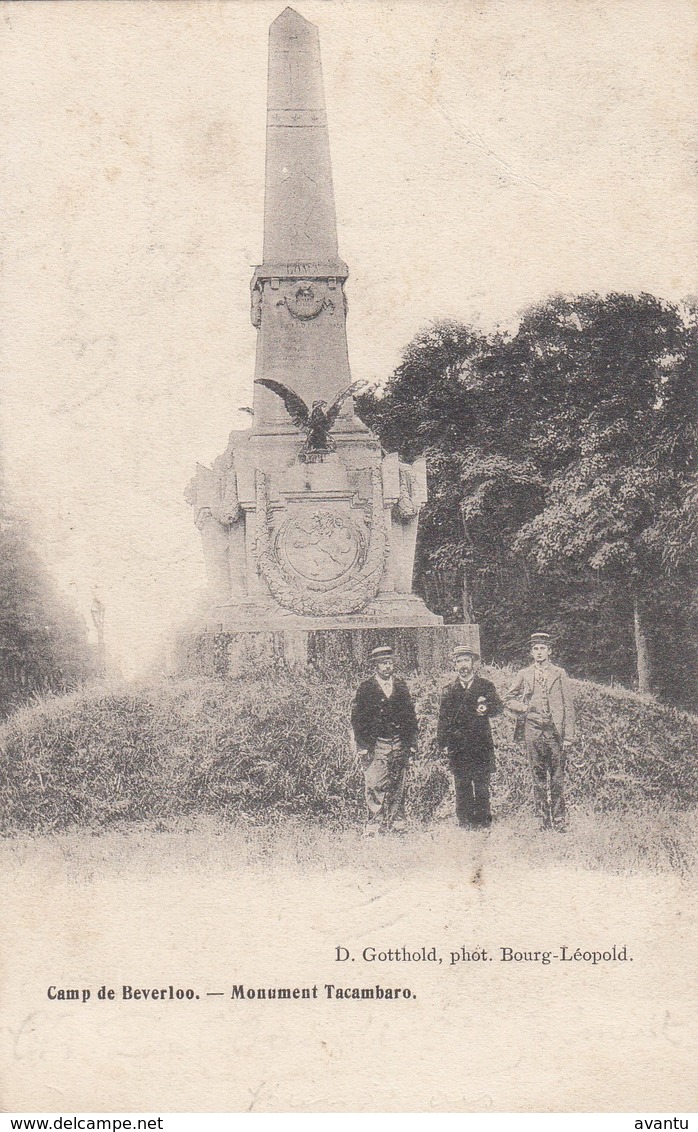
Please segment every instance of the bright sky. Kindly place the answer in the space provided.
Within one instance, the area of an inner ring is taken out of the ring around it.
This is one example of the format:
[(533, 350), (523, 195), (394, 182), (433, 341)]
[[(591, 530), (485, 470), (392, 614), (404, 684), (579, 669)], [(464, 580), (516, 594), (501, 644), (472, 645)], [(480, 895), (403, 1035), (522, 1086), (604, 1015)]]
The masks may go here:
[[(86, 618), (95, 589), (107, 607), (107, 646), (126, 674), (135, 673), (158, 657), (164, 637), (194, 609), (205, 585), (200, 540), (182, 494), (197, 461), (208, 464), (224, 449), (230, 429), (248, 423), (236, 407), (251, 403), (256, 332), (249, 321), (249, 279), (262, 247), (267, 27), (285, 5), (277, 1), (61, 0), (57, 3), (2, 4), (0, 46), (4, 155), (0, 169), (3, 222), (2, 438), (8, 483), (34, 523), (38, 547), (58, 584)], [(696, 74), (692, 60), (698, 11), (690, 0), (428, 0), (298, 0), (300, 14), (320, 25), (341, 252), (350, 267), (348, 343), (354, 378), (385, 380), (414, 332), (436, 316), (512, 326), (521, 308), (556, 291), (646, 290), (674, 300), (696, 291), (696, 181), (692, 166)]]

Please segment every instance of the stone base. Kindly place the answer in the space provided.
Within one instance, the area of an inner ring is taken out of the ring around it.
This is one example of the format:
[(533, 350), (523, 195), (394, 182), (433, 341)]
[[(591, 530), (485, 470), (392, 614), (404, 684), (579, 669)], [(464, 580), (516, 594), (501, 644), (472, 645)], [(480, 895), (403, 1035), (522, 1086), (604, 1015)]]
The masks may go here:
[(472, 624), (400, 625), (392, 624), (355, 627), (306, 628), (284, 627), (250, 630), (203, 632), (181, 641), (180, 666), (186, 674), (209, 677), (232, 678), (275, 668), (343, 672), (355, 679), (372, 670), (369, 659), (371, 650), (380, 645), (389, 645), (394, 649), (396, 670), (404, 674), (422, 673), (428, 675), (452, 668), (452, 650), (458, 644), (468, 644), (479, 648), (479, 626)]
[(284, 632), (291, 630), (313, 632), (317, 630), (338, 630), (424, 626), (443, 626), (443, 619), (429, 610), (421, 599), (414, 594), (380, 594), (360, 612), (324, 617), (306, 617), (283, 609), (275, 603), (261, 601), (233, 602), (214, 607), (207, 618), (204, 630), (211, 633)]

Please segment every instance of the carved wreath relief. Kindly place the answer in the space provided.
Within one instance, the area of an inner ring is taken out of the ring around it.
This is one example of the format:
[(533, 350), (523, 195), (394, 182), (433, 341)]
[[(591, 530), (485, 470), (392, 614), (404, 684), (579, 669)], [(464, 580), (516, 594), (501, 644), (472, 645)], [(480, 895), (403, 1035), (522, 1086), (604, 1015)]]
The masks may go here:
[(328, 294), (327, 284), (315, 282), (303, 281), (298, 283), (295, 282), (285, 287), (281, 297), (277, 301), (276, 305), (281, 306), (285, 305), (293, 317), (302, 321), (307, 321), (315, 318), (326, 308), (330, 313), (334, 312), (335, 306)]
[[(338, 293), (341, 299), (345, 316), (347, 312), (347, 299), (341, 283), (331, 288), (327, 282), (320, 280), (297, 279), (284, 282), (277, 290), (276, 306), (287, 308), (292, 317), (300, 321), (310, 321), (316, 318), (324, 311), (333, 314), (336, 308), (335, 303)], [(261, 326), (262, 314), (263, 284), (258, 282), (253, 288), (251, 294), (251, 320), (256, 329)], [(331, 294), (334, 290), (334, 300)]]

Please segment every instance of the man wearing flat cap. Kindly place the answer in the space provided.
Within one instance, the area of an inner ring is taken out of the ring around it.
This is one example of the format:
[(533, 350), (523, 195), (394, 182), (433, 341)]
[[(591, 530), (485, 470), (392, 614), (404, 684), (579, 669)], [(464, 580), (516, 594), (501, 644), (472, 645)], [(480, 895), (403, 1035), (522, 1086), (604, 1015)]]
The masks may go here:
[(479, 654), (473, 647), (459, 646), (454, 649), (453, 659), (458, 678), (442, 693), (437, 726), (437, 743), (440, 750), (447, 751), (450, 769), (454, 777), (456, 800), (456, 815), (459, 826), (466, 828), (486, 828), (491, 824), (490, 793), (490, 779), (495, 767), (494, 747), (489, 718), (503, 711), (503, 704), (493, 684), (478, 674)]
[(404, 680), (394, 675), (393, 649), (384, 645), (373, 649), (369, 656), (375, 673), (358, 687), (352, 707), (351, 720), (358, 755), (364, 771), (367, 816), (365, 830), (366, 836), (372, 836), (384, 828), (402, 832), (405, 828), (405, 783), (410, 752), (416, 747), (418, 726), (411, 695)]
[(550, 635), (546, 632), (534, 632), (530, 638), (532, 664), (520, 671), (505, 697), (505, 706), (518, 715), (516, 736), (522, 730), (533, 780), (534, 808), (542, 829), (553, 829), (564, 833), (568, 827), (564, 791), (564, 775), (566, 754), (575, 737), (575, 710), (570, 681), (565, 671), (550, 662)]

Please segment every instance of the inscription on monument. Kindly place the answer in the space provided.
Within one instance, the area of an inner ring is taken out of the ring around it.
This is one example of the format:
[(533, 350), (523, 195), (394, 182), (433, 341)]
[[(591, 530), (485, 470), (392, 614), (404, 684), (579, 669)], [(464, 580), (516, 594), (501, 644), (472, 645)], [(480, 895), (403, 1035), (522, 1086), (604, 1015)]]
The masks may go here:
[(324, 272), (327, 270), (326, 265), (318, 263), (291, 263), (286, 265), (288, 275), (292, 276), (303, 275), (312, 275), (318, 272)]
[(326, 113), (321, 110), (279, 109), (269, 109), (267, 115), (267, 126), (274, 126), (292, 128), (312, 128), (323, 127), (327, 125)]

